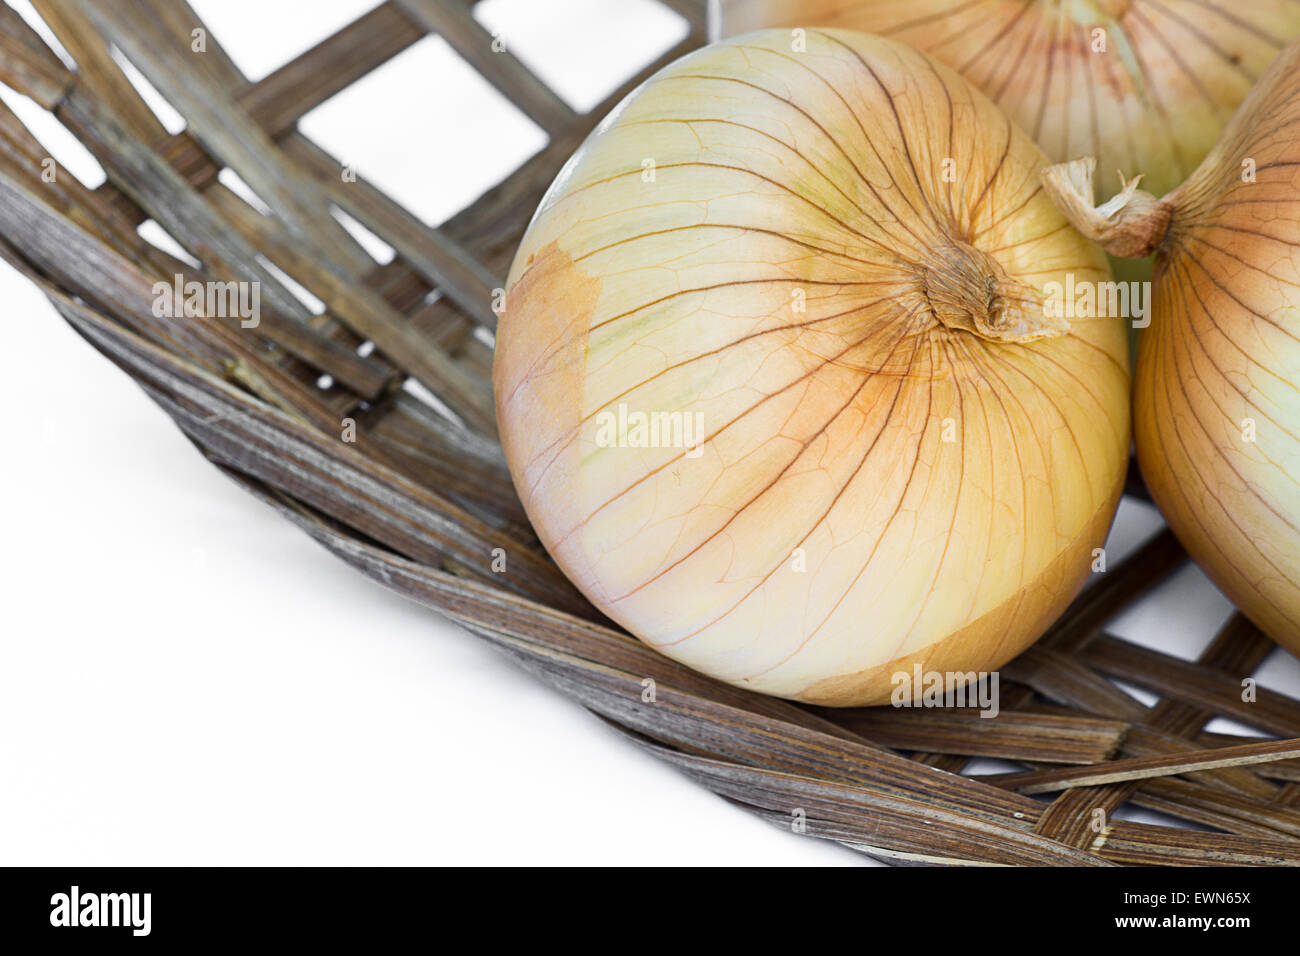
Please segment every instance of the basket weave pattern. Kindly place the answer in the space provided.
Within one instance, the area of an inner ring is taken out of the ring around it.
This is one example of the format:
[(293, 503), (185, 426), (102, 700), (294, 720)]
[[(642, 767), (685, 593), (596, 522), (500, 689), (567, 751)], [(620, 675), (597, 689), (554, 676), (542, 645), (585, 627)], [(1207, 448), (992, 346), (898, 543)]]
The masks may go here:
[[(771, 823), (898, 863), (1099, 865), (1300, 864), (1300, 741), (1300, 702), (1263, 688), (1244, 701), (1241, 687), (1274, 645), (1238, 614), (1192, 663), (1108, 635), (1106, 623), (1180, 567), (1187, 556), (1165, 531), (1087, 590), (1038, 644), (1002, 670), (1001, 714), (991, 720), (954, 709), (819, 710), (768, 698), (714, 682), (657, 655), (603, 619), (559, 573), (529, 530), (496, 441), (491, 388), (492, 301), (531, 212), (561, 165), (601, 116), (649, 73), (704, 42), (702, 0), (664, 0), (690, 22), (690, 36), (587, 115), (577, 114), (508, 52), (497, 52), (466, 0), (389, 0), (264, 79), (250, 84), (184, 0), (33, 0), (78, 67), (72, 72), (9, 7), (0, 3), (0, 80), (52, 112), (90, 149), (109, 175), (107, 184), (89, 191), (69, 175), (46, 176), (48, 151), (0, 105), (0, 255), (41, 287), (62, 318), (145, 389), (214, 465), (355, 568), (464, 626), (700, 784)], [(550, 136), (549, 145), (459, 215), (432, 229), (296, 131), (300, 117), (430, 33), (436, 33)], [(156, 316), (152, 288), (178, 274), (197, 281), (260, 282), (264, 309), (256, 330), (214, 315)], [(188, 122), (179, 136), (166, 132), (109, 53), (120, 49)], [(396, 258), (381, 267), (337, 224), (329, 206), (345, 211), (393, 247)], [(142, 240), (135, 229), (148, 218), (159, 222), (202, 266), (196, 269)], [(1128, 803), (1207, 829), (1117, 822), (1113, 811)], [(259, 255), (304, 285), (327, 305), (317, 317), (290, 295)], [(232, 168), (272, 209), (266, 216), (217, 181), (222, 167)], [(960, 773), (977, 756), (1016, 761), (1023, 771), (977, 779)], [(1222, 715), (1265, 732), (1262, 740), (1206, 733), (1206, 724)], [(453, 415), (440, 414), (402, 389), (410, 378), (431, 390)], [(1115, 678), (1160, 694), (1152, 707), (1119, 690)], [(204, 30), (205, 50), (194, 53), (195, 30)]]

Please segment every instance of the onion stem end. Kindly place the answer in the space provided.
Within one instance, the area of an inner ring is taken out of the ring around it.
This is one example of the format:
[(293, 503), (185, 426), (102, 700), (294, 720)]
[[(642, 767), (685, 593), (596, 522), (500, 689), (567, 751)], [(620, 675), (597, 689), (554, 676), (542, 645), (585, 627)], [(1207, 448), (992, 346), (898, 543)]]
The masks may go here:
[(1167, 233), (1175, 207), (1167, 198), (1158, 198), (1138, 188), (1143, 177), (1139, 175), (1130, 180), (1120, 173), (1121, 191), (1099, 206), (1095, 203), (1094, 180), (1097, 160), (1090, 156), (1044, 168), (1041, 174), (1042, 182), (1060, 210), (1082, 235), (1098, 243), (1111, 255), (1122, 258), (1144, 258), (1155, 252)]

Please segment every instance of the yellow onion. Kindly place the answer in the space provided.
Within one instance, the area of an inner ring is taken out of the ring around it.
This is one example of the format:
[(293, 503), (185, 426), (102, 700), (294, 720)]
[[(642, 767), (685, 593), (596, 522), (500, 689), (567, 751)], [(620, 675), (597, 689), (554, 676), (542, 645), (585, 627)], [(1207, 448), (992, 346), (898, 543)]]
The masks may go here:
[(1077, 161), (1047, 170), (1044, 181), (1073, 221), (1115, 255), (1157, 253), (1150, 326), (1142, 335), (1134, 393), (1135, 440), (1142, 472), (1155, 501), (1185, 547), (1221, 588), (1264, 632), (1300, 655), (1300, 136), (1300, 42), (1290, 45), (1259, 82), (1206, 160), (1181, 187), (1159, 200), (1130, 182), (1121, 194), (1094, 210), (1091, 161)]
[(842, 27), (898, 39), (950, 65), (996, 101), (1058, 163), (1091, 154), (1108, 176), (1115, 169), (1146, 173), (1146, 187), (1158, 195), (1180, 184), (1205, 156), (1253, 84), (1286, 43), (1300, 32), (1300, 3), (1291, 0), (889, 0), (721, 0), (715, 6), (713, 29), (725, 37), (764, 27)]
[(763, 692), (832, 706), (886, 702), (895, 673), (969, 674), (997, 667), (1037, 638), (1085, 583), (1118, 504), (1129, 445), (1128, 370), (1123, 328), (1113, 320), (1064, 321), (1043, 305), (1045, 283), (1107, 279), (1106, 256), (1072, 229), (1037, 182), (1046, 157), (992, 103), (955, 73), (899, 43), (838, 29), (813, 33), (794, 45), (788, 31), (761, 32), (691, 53), (651, 78), (607, 118), (555, 181), (528, 229), (509, 276), (494, 368), (498, 422), (512, 477), (539, 536), (564, 571), (600, 609), (657, 650), (711, 676)]

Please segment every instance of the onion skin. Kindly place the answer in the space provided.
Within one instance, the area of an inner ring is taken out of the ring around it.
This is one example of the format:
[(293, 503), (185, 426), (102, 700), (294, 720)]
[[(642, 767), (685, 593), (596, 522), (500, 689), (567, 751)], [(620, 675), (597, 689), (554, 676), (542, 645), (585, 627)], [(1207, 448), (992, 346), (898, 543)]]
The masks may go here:
[[(529, 227), (510, 273), (494, 368), (499, 428), (516, 487), (541, 540), (571, 579), (601, 610), (660, 652), (716, 678), (762, 692), (830, 706), (887, 702), (897, 671), (991, 671), (1034, 641), (1082, 587), (1109, 527), (1122, 489), (1130, 437), (1126, 333), (1114, 319), (1059, 321), (1043, 315), (1041, 289), (1050, 280), (1106, 281), (1106, 256), (1072, 230), (1037, 181), (1046, 157), (994, 105), (953, 72), (898, 43), (845, 31), (809, 31), (806, 52), (793, 53), (788, 31), (767, 31), (699, 50), (661, 71), (613, 112), (560, 174)], [(601, 440), (601, 417), (622, 405), (633, 412), (699, 415), (704, 439), (697, 452)]]
[[(1033, 137), (1055, 163), (1090, 154), (1108, 179), (1118, 170), (1145, 173), (1144, 187), (1158, 196), (1180, 184), (1204, 158), (1251, 87), (1287, 42), (1300, 33), (1300, 4), (1290, 0), (986, 0), (720, 0), (714, 31), (725, 37), (765, 27), (839, 27), (865, 31), (902, 41), (947, 63), (990, 96)], [(1093, 52), (1094, 28), (1106, 30), (1106, 52)]]
[[(1185, 184), (1153, 205), (1149, 197), (1098, 224), (1059, 166), (1044, 178), (1085, 231), (1125, 233), (1159, 246), (1150, 325), (1141, 339), (1134, 393), (1134, 422), (1137, 453), (1145, 481), (1162, 513), (1191, 556), (1254, 623), (1293, 653), (1300, 653), (1300, 141), (1300, 42), (1289, 47), (1260, 81), (1207, 159)], [(1158, 206), (1171, 210), (1167, 227), (1162, 224)], [(1254, 181), (1249, 181), (1247, 160), (1254, 164)]]

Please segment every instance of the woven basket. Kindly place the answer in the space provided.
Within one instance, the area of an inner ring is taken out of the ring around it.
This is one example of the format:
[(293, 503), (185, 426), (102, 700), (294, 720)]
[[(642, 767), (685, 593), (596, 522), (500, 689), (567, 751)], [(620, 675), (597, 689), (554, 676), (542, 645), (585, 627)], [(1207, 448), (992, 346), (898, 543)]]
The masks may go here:
[[(1275, 646), (1239, 614), (1192, 663), (1108, 635), (1106, 623), (1181, 566), (1187, 557), (1166, 531), (1088, 588), (1038, 644), (1002, 670), (1001, 713), (991, 720), (957, 709), (818, 710), (764, 697), (714, 682), (661, 657), (602, 619), (555, 568), (528, 527), (496, 442), (490, 379), (493, 294), (544, 188), (595, 122), (646, 75), (705, 41), (703, 0), (664, 0), (690, 23), (690, 36), (589, 114), (578, 115), (507, 52), (497, 52), (465, 0), (390, 0), (259, 82), (249, 83), (209, 33), (203, 56), (191, 49), (201, 21), (181, 0), (34, 0), (34, 4), (79, 67), (72, 73), (19, 16), (0, 4), (0, 80), (55, 114), (90, 149), (109, 175), (106, 185), (87, 191), (69, 175), (45, 176), (47, 152), (6, 108), (0, 109), (0, 255), (39, 286), (65, 320), (145, 389), (214, 465), (352, 566), (463, 625), (705, 787), (776, 825), (899, 864), (1300, 864), (1300, 742), (1300, 712), (1300, 702), (1263, 688), (1243, 701), (1242, 685)], [(302, 115), (433, 31), (551, 136), (549, 145), (459, 215), (433, 230), (368, 182), (341, 175), (342, 164), (296, 131)], [(192, 310), (169, 318), (155, 315), (153, 286), (180, 274), (193, 281), (261, 282), (263, 311), (258, 328)], [(168, 135), (109, 54), (118, 47), (188, 121), (184, 134)], [(329, 215), (333, 203), (396, 249), (395, 260), (379, 267)], [(204, 265), (198, 270), (141, 240), (135, 227), (152, 217)], [(308, 313), (258, 259), (260, 252), (327, 304), (324, 316)], [(236, 171), (274, 210), (264, 216), (216, 180), (222, 166)], [(1113, 813), (1128, 803), (1199, 828), (1119, 822)], [(976, 778), (961, 772), (980, 756), (1018, 762), (1024, 771)], [(1205, 732), (1214, 717), (1230, 717), (1269, 735), (1248, 739)], [(409, 378), (430, 389), (452, 414), (439, 414), (402, 389)], [(1161, 697), (1146, 707), (1111, 680), (1142, 686)]]

